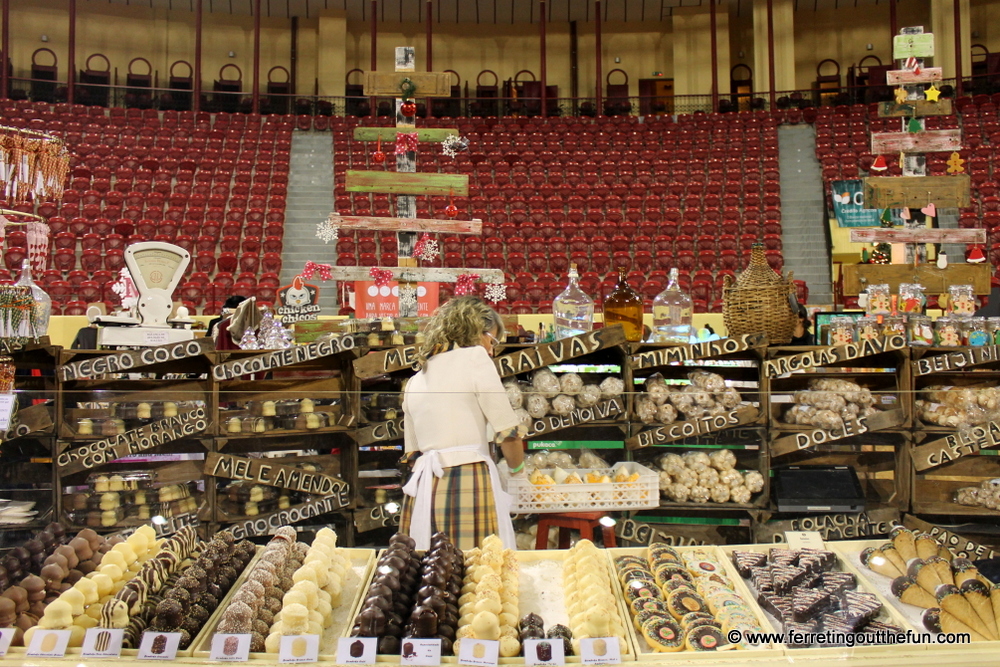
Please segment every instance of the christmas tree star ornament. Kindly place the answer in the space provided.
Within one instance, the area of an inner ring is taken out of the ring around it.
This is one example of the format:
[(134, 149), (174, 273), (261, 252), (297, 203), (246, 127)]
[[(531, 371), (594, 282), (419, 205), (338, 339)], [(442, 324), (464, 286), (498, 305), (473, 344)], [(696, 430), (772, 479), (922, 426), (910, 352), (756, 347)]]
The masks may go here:
[(339, 237), (339, 225), (340, 215), (334, 213), (327, 219), (317, 225), (317, 229), (316, 236), (322, 240), (327, 244), (332, 241), (337, 241)]
[(925, 96), (927, 101), (938, 102), (941, 92), (936, 86), (936, 85), (932, 83), (930, 88), (925, 91)]

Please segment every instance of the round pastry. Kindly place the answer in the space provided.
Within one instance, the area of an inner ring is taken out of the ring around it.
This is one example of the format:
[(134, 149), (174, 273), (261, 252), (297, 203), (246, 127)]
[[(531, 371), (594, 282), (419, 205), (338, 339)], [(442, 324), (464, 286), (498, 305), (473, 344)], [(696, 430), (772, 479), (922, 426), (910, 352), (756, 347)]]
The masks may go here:
[(692, 612), (699, 611), (707, 611), (707, 606), (703, 599), (695, 593), (688, 589), (680, 588), (670, 592), (667, 598), (668, 609), (675, 619), (679, 619)]
[(710, 651), (717, 650), (719, 647), (728, 643), (725, 639), (722, 632), (719, 628), (709, 625), (695, 626), (688, 630), (684, 638), (684, 645), (686, 649), (694, 651)]
[(577, 407), (583, 408), (587, 407), (591, 407), (597, 404), (601, 398), (601, 389), (596, 385), (591, 384), (589, 385), (585, 385), (575, 397)]
[(551, 370), (545, 368), (535, 371), (532, 378), (532, 389), (546, 399), (552, 399), (561, 392), (559, 380)]
[(568, 416), (572, 413), (576, 406), (575, 400), (570, 396), (561, 393), (552, 400), (551, 408), (553, 413), (560, 416)]
[(652, 649), (657, 652), (675, 652), (683, 649), (684, 639), (680, 626), (674, 621), (667, 618), (660, 617), (647, 620), (641, 627), (642, 634)]
[(541, 418), (547, 415), (549, 410), (549, 404), (545, 397), (539, 394), (529, 394), (526, 399), (525, 406), (528, 413), (531, 417), (536, 419)]

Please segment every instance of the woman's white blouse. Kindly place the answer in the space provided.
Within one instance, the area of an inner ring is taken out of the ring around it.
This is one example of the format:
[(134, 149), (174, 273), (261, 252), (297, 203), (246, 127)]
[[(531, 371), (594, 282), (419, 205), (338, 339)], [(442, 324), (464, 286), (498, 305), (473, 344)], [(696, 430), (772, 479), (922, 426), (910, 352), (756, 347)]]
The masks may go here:
[[(483, 454), (488, 455), (487, 423), (495, 433), (518, 427), (519, 420), (510, 404), (498, 373), (490, 356), (484, 347), (478, 346), (458, 348), (432, 356), (422, 369), (407, 382), (403, 399), (405, 452), (430, 451), (477, 444), (481, 446)], [(477, 455), (471, 452), (441, 453), (443, 467), (451, 467), (479, 460)]]

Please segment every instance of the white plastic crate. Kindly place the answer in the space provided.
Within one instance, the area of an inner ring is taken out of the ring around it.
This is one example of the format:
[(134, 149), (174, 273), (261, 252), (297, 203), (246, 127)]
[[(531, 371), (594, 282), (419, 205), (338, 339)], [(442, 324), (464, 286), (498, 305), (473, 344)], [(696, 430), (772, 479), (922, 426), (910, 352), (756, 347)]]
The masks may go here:
[[(511, 478), (507, 488), (512, 497), (511, 512), (522, 514), (527, 514), (606, 510), (633, 510), (655, 508), (659, 506), (658, 473), (634, 462), (622, 462), (609, 469), (574, 469), (584, 480), (587, 473), (596, 472), (607, 475), (613, 479), (620, 469), (625, 468), (630, 475), (639, 473), (638, 481), (619, 483), (598, 483), (535, 485), (523, 477)], [(547, 474), (552, 475), (552, 469), (541, 469)]]

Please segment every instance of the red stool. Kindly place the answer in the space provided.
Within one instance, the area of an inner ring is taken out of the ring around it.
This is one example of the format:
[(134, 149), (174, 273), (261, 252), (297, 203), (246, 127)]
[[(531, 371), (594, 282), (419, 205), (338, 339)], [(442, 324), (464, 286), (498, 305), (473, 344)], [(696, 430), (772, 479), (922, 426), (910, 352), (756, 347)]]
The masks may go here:
[(582, 513), (557, 513), (540, 515), (538, 526), (535, 550), (543, 550), (547, 548), (549, 529), (553, 527), (559, 527), (559, 549), (566, 549), (570, 548), (570, 530), (575, 529), (580, 531), (582, 539), (588, 539), (593, 540), (595, 528), (600, 527), (602, 531), (603, 545), (606, 549), (616, 547), (616, 540), (613, 525), (609, 526), (602, 525), (599, 520), (605, 516), (602, 512), (586, 512)]

